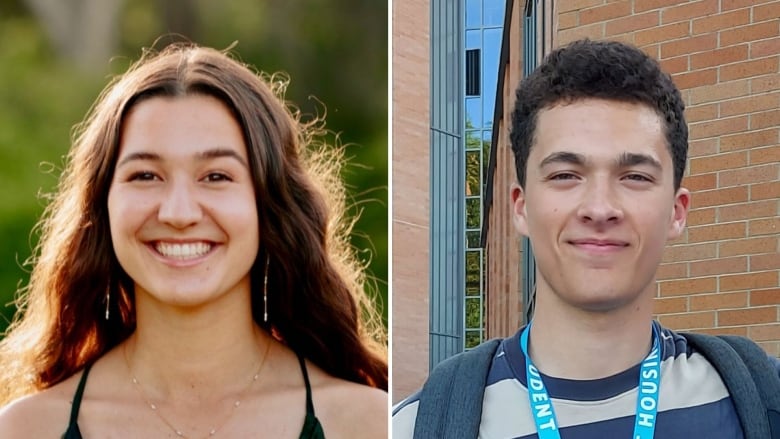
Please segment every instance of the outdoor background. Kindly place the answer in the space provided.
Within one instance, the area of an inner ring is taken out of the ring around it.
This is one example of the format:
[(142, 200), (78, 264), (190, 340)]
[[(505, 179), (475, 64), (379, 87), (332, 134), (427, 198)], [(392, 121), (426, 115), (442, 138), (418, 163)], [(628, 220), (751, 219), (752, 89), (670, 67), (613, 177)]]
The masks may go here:
[(141, 55), (141, 48), (151, 46), (160, 36), (159, 49), (177, 33), (196, 43), (223, 49), (238, 41), (233, 51), (244, 61), (265, 72), (285, 71), (292, 79), (286, 96), (306, 114), (321, 114), (324, 107), (327, 112), (327, 127), (338, 135), (350, 160), (343, 174), (352, 195), (353, 213), (360, 213), (353, 240), (361, 259), (368, 261), (386, 323), (387, 319), (387, 4), (373, 0), (344, 0), (336, 2), (323, 0), (219, 0), (1, 0), (0, 5), (0, 240), (0, 334), (4, 331), (16, 308), (9, 305), (18, 289), (26, 284), (30, 267), (24, 265), (38, 237), (31, 232), (46, 203), (40, 194), (53, 192), (70, 142), (71, 128), (81, 120), (111, 76), (122, 72)]

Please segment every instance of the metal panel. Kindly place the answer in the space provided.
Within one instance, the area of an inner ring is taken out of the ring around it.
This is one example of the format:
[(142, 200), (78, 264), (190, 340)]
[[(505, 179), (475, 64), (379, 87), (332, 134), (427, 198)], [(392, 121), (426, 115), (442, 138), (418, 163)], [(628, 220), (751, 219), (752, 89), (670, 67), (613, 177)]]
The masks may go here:
[(430, 246), (431, 250), (430, 291), (430, 353), (429, 364), (432, 368), (441, 361), (462, 350), (464, 291), (463, 280), (465, 273), (464, 237), (465, 232), (462, 219), (465, 213), (465, 202), (462, 194), (465, 164), (465, 154), (462, 147), (463, 137), (464, 44), (463, 37), (464, 16), (462, 1), (442, 0), (431, 0), (431, 68), (430, 72), (431, 88), (431, 145), (431, 189)]

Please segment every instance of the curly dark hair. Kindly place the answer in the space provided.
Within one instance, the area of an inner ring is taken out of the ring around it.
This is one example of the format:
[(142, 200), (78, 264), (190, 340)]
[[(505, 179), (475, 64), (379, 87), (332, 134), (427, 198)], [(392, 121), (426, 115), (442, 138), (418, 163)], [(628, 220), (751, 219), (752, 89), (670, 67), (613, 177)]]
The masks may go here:
[(550, 53), (535, 71), (522, 80), (517, 90), (510, 137), (519, 184), (524, 188), (527, 162), (534, 140), (537, 118), (540, 111), (560, 103), (568, 103), (586, 98), (596, 98), (624, 102), (644, 104), (654, 109), (665, 123), (665, 135), (674, 165), (674, 189), (679, 189), (685, 168), (688, 146), (688, 130), (683, 113), (684, 105), (679, 91), (668, 74), (662, 71), (658, 62), (634, 46), (614, 41), (593, 41), (585, 39), (573, 42)]

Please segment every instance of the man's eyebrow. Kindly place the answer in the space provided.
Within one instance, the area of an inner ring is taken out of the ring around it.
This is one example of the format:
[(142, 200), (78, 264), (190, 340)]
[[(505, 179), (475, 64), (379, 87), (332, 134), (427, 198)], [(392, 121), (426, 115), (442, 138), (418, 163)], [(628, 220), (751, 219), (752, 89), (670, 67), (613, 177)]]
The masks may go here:
[[(248, 168), (248, 165), (245, 159), (232, 149), (228, 148), (215, 148), (200, 152), (195, 157), (200, 161), (218, 158), (227, 157), (233, 158), (240, 162), (244, 166)], [(162, 157), (157, 153), (141, 151), (142, 152), (135, 152), (127, 155), (118, 163), (117, 168), (129, 162), (141, 160), (156, 161), (161, 161)]]
[(623, 152), (617, 160), (617, 166), (620, 168), (627, 168), (642, 165), (647, 165), (654, 168), (659, 171), (663, 169), (661, 164), (658, 160), (651, 156), (646, 154), (633, 153)]
[(546, 157), (540, 162), (539, 167), (542, 168), (551, 164), (556, 163), (563, 163), (581, 166), (585, 164), (586, 160), (584, 156), (580, 154), (569, 152), (554, 152)]

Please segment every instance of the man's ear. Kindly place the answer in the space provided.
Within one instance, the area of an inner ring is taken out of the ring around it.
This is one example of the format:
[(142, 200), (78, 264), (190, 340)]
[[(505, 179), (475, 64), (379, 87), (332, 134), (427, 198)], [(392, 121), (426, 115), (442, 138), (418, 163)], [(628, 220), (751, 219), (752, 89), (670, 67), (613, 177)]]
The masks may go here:
[(512, 183), (510, 190), (510, 195), (512, 210), (513, 223), (517, 231), (522, 235), (529, 236), (527, 220), (526, 203), (524, 191), (522, 187), (516, 183)]
[(681, 187), (677, 191), (675, 195), (675, 200), (670, 224), (667, 236), (667, 239), (672, 240), (678, 238), (684, 230), (690, 205), (690, 193), (688, 189)]

